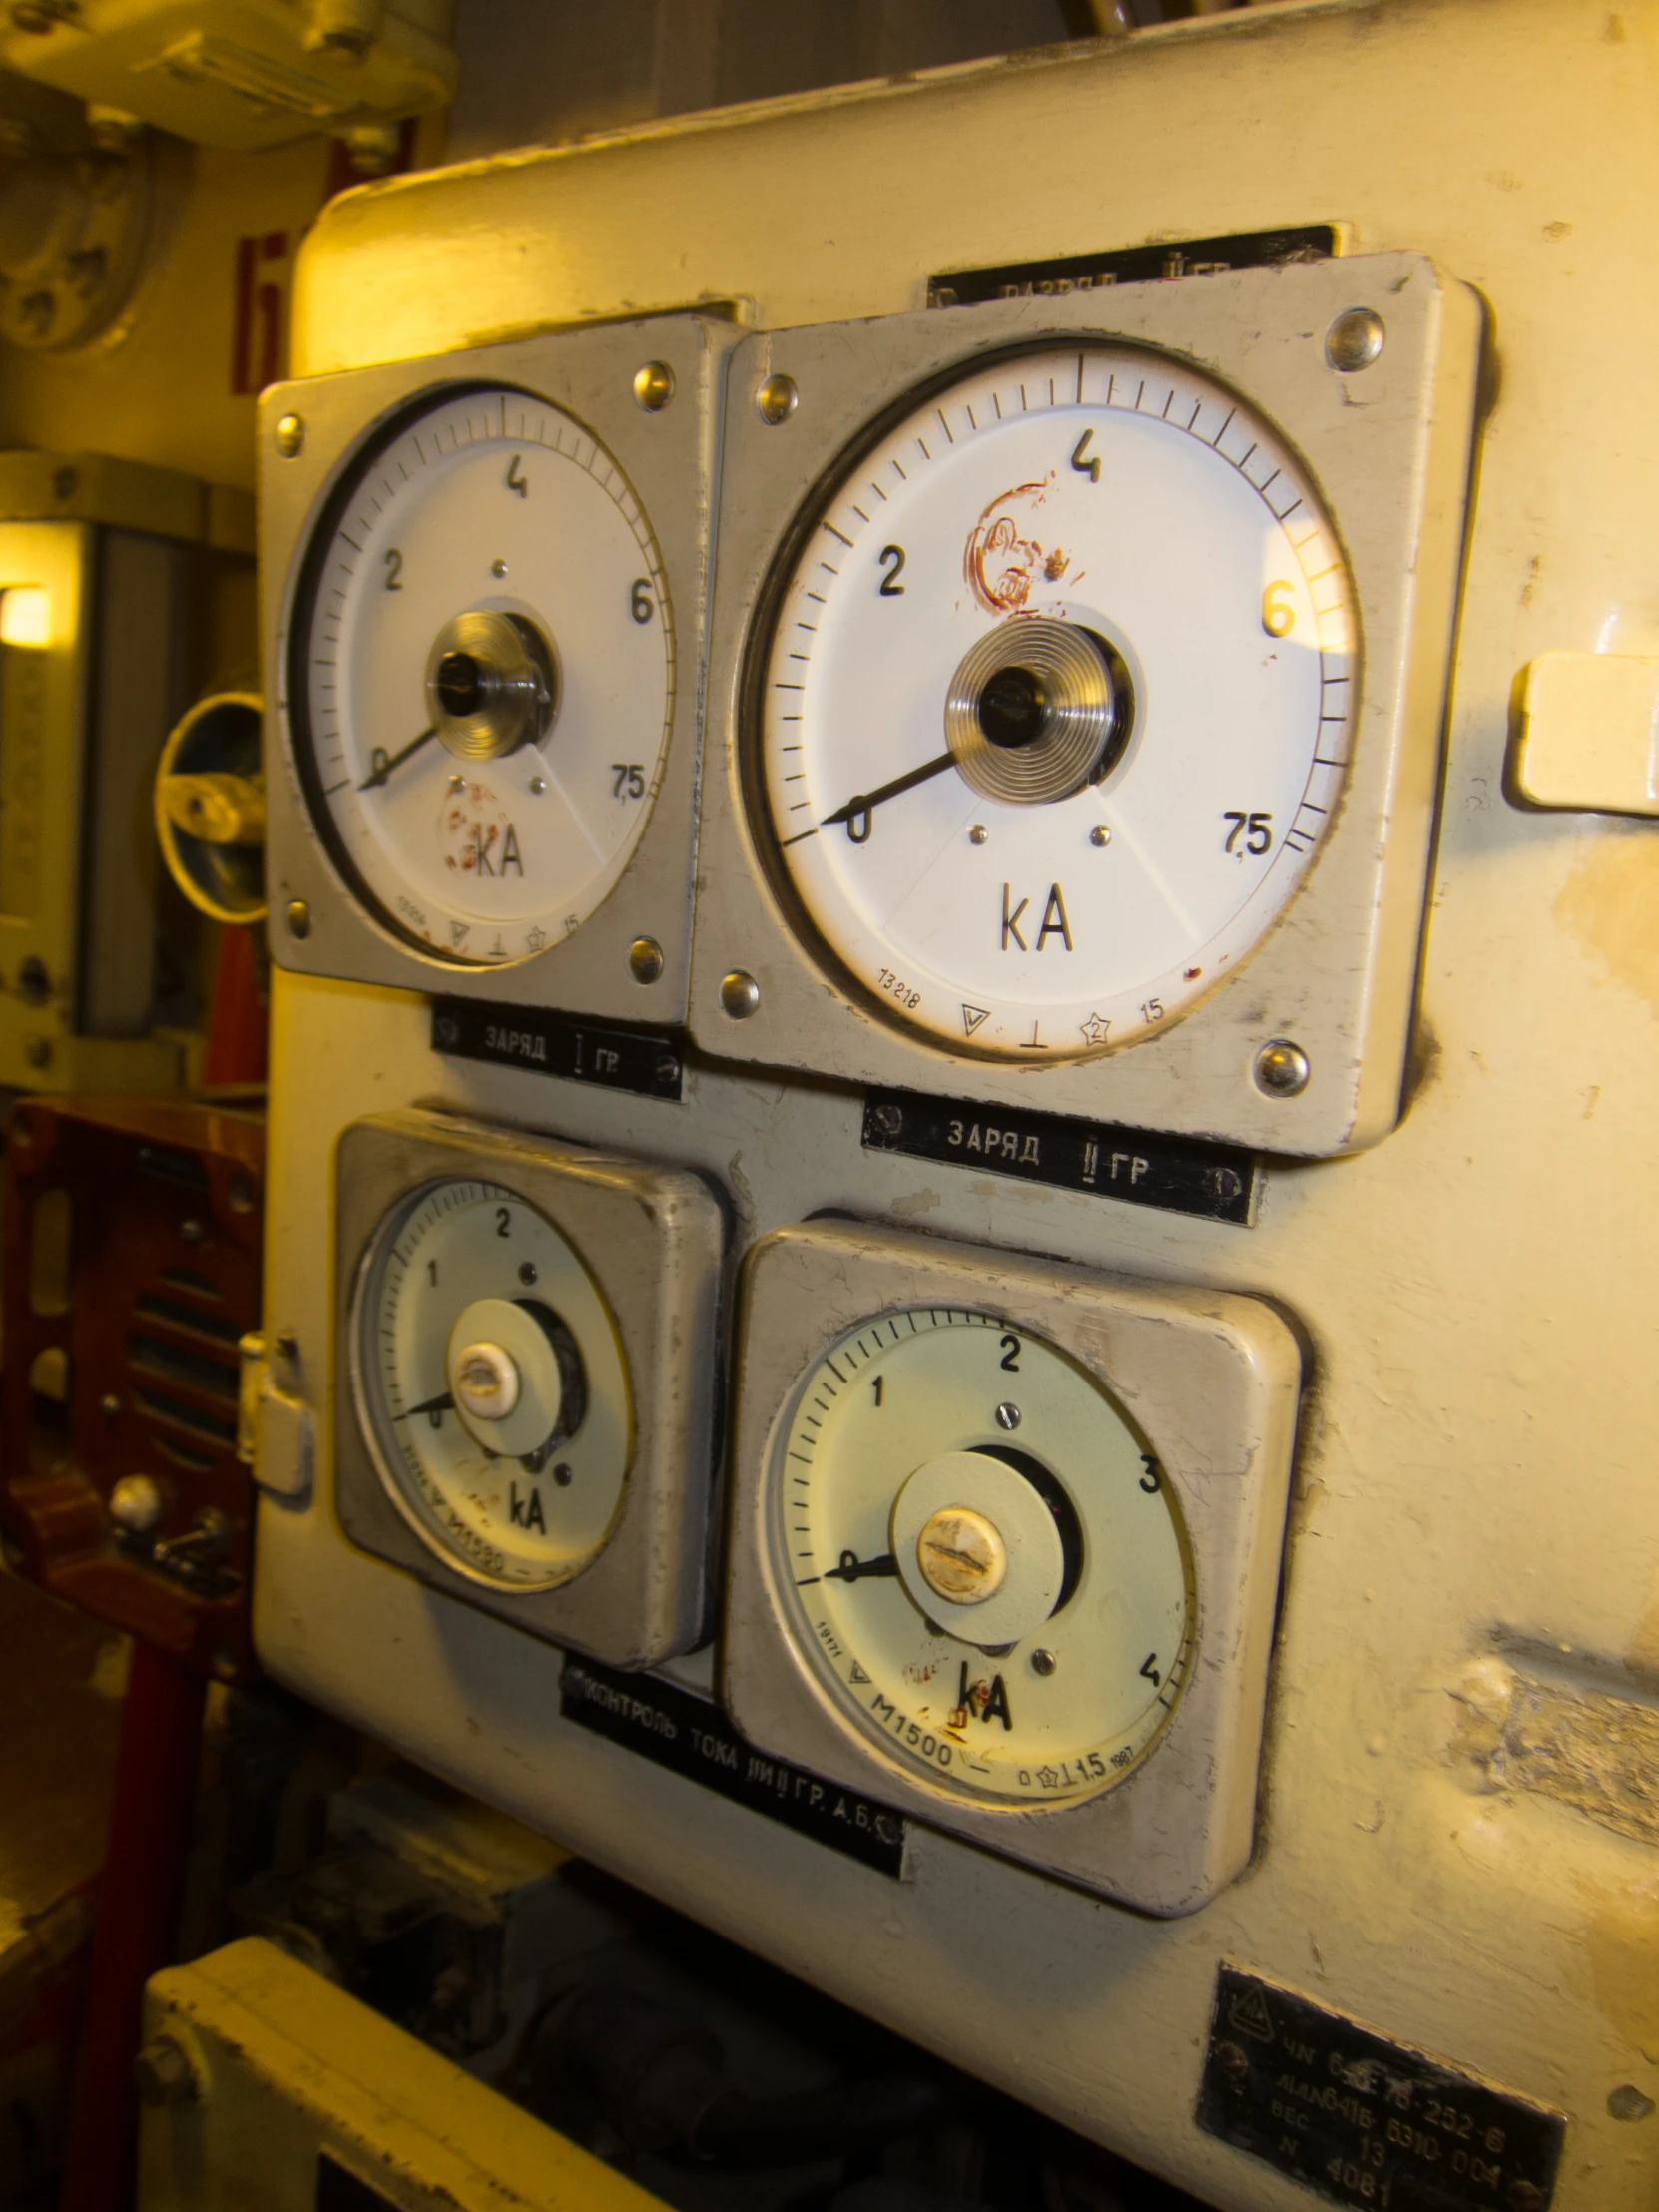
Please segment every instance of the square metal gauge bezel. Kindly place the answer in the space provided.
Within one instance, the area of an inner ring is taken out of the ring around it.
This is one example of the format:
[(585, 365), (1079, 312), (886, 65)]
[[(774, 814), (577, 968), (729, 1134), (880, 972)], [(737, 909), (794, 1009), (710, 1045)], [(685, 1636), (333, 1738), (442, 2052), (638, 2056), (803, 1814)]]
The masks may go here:
[[(698, 1045), (720, 1056), (1317, 1156), (1376, 1142), (1399, 1117), (1463, 534), (1480, 340), (1477, 298), (1416, 253), (1391, 253), (754, 334), (728, 356), (690, 1021)], [(765, 806), (752, 760), (751, 654), (764, 655), (768, 604), (801, 514), (830, 491), (866, 435), (915, 390), (1007, 350), (1082, 334), (1165, 350), (1234, 388), (1285, 435), (1321, 491), (1351, 565), (1359, 619), (1360, 698), (1341, 813), (1288, 906), (1230, 978), (1166, 1031), (1097, 1058), (1018, 1066), (931, 1043), (884, 1020), (797, 934), (748, 810)], [(1346, 374), (1327, 359), (1326, 336), (1338, 314), (1359, 305), (1382, 315), (1386, 341), (1371, 366)], [(1262, 1046), (1279, 1037), (1300, 1045), (1312, 1071), (1299, 1096), (1265, 1095), (1252, 1074)], [(764, 420), (755, 395), (771, 376), (790, 377), (800, 399), (782, 422)], [(759, 994), (727, 993), (720, 985), (734, 969), (753, 977)]]
[[(707, 1626), (714, 1424), (718, 1397), (718, 1323), (723, 1239), (718, 1201), (694, 1175), (409, 1108), (359, 1121), (343, 1131), (338, 1148), (334, 1415), (336, 1511), (347, 1539), (439, 1591), (553, 1642), (625, 1669), (655, 1664), (695, 1645)], [(446, 1565), (406, 1520), (357, 1410), (356, 1296), (383, 1220), (418, 1188), (449, 1176), (476, 1176), (505, 1183), (546, 1216), (579, 1252), (615, 1319), (633, 1396), (634, 1446), (620, 1514), (600, 1554), (568, 1582), (548, 1591), (514, 1594)]]
[[(1251, 1855), (1259, 1757), (1301, 1374), (1297, 1339), (1273, 1307), (1246, 1295), (1114, 1281), (1081, 1270), (843, 1221), (820, 1220), (766, 1237), (746, 1260), (740, 1306), (722, 1694), (736, 1724), (756, 1746), (993, 1851), (1150, 1913), (1171, 1917), (1196, 1910), (1242, 1870)], [(973, 1806), (891, 1764), (833, 1700), (790, 1632), (768, 1525), (767, 1479), (802, 1382), (844, 1331), (881, 1314), (923, 1305), (966, 1307), (1051, 1340), (1102, 1380), (1148, 1440), (1188, 1532), (1196, 1593), (1196, 1657), (1164, 1733), (1122, 1781), (1094, 1797), (1058, 1808)]]
[[(267, 723), (269, 932), (273, 959), (295, 972), (624, 1019), (679, 1023), (686, 1013), (715, 440), (723, 355), (738, 333), (716, 316), (678, 312), (274, 385), (261, 398), (259, 414), (261, 548)], [(675, 633), (675, 691), (664, 771), (647, 826), (616, 886), (578, 929), (537, 955), (501, 966), (456, 965), (398, 936), (374, 915), (328, 853), (301, 787), (288, 708), (288, 658), (298, 582), (310, 536), (363, 448), (412, 407), (473, 385), (516, 384), (576, 417), (618, 460), (656, 536)], [(666, 364), (675, 380), (672, 399), (654, 412), (636, 400), (633, 378), (652, 361)], [(630, 968), (629, 947), (643, 936), (661, 947), (661, 972), (643, 983)], [(276, 425), (292, 415), (303, 427), (298, 449), (287, 458)], [(294, 900), (308, 908), (307, 933), (296, 937), (286, 917)]]

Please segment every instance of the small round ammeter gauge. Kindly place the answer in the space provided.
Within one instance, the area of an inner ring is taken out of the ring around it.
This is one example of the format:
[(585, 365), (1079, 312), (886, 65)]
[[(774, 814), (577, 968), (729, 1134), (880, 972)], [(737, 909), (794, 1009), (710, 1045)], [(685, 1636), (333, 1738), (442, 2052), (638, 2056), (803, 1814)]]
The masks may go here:
[(483, 1180), (449, 1179), (416, 1190), (387, 1217), (373, 1239), (358, 1280), (352, 1326), (357, 1412), (383, 1483), (406, 1522), (446, 1565), (478, 1581), (521, 1592), (554, 1588), (580, 1572), (602, 1549), (619, 1512), (632, 1449), (632, 1400), (615, 1321), (578, 1252), (545, 1217), (514, 1191)]
[(1158, 1463), (1101, 1383), (1054, 1344), (982, 1311), (918, 1307), (870, 1319), (848, 1331), (817, 1362), (780, 1429), (771, 1479), (771, 1547), (797, 1642), (833, 1704), (905, 1774), (967, 1799), (1033, 1809), (1079, 1802), (1119, 1782), (1154, 1745), (1178, 1700), (1191, 1663), (1195, 1601), (1188, 1540)]
[(1075, 341), (974, 362), (877, 423), (798, 525), (750, 665), (755, 814), (779, 883), (820, 952), (881, 1016), (956, 1050), (1029, 1065), (1116, 1049), (1170, 1024), (1237, 969), (1283, 910), (1330, 828), (1345, 786), (1357, 682), (1354, 600), (1345, 555), (1313, 481), (1284, 436), (1240, 395), (1178, 357), (1119, 344)]
[(647, 516), (616, 460), (587, 428), (552, 403), (516, 389), (453, 389), (400, 416), (359, 454), (319, 522), (301, 567), (291, 625), (287, 693), (297, 769), (318, 833), (341, 873), (383, 927), (428, 955), (462, 966), (498, 966), (532, 956), (572, 934), (614, 887), (642, 835), (661, 777), (675, 698), (675, 636), (661, 558)]

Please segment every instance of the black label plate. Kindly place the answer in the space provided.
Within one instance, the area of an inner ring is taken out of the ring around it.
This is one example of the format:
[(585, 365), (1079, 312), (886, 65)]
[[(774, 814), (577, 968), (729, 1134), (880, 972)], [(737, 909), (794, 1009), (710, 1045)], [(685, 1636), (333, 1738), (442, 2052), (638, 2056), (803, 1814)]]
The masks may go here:
[(660, 1099), (680, 1100), (683, 1088), (682, 1045), (671, 1035), (613, 1029), (539, 1009), (440, 997), (432, 1000), (432, 1050), (448, 1055), (512, 1067)]
[(1336, 252), (1337, 234), (1332, 225), (1312, 225), (1282, 230), (1167, 243), (937, 275), (928, 277), (928, 307), (960, 306), (1028, 296), (1061, 296), (1124, 284), (1327, 259)]
[(866, 1093), (861, 1142), (866, 1149), (897, 1153), (1233, 1224), (1248, 1225), (1254, 1209), (1258, 1171), (1254, 1155), (1236, 1148), (1187, 1142), (1057, 1115), (991, 1107), (883, 1089)]
[(1247, 1972), (1221, 1965), (1196, 2119), (1207, 2132), (1257, 2156), (1336, 2204), (1388, 2212), (1543, 2212), (1553, 2198), (1565, 2127), (1563, 2117), (1528, 2099), (1500, 2091)]
[(900, 1816), (827, 1780), (755, 1751), (738, 1735), (720, 1709), (704, 1697), (654, 1677), (623, 1673), (574, 1656), (565, 1661), (561, 1684), (561, 1716), (891, 1877), (901, 1874), (906, 1824)]

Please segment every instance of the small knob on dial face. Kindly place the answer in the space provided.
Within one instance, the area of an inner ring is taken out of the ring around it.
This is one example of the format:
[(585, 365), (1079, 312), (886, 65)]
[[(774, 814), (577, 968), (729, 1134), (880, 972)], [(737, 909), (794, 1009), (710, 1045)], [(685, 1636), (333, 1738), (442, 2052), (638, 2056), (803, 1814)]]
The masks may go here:
[(519, 1400), (522, 1386), (521, 1374), (510, 1353), (499, 1345), (485, 1341), (465, 1346), (455, 1358), (454, 1391), (459, 1404), (476, 1419), (496, 1422), (512, 1412)]
[(967, 1506), (950, 1505), (933, 1512), (924, 1524), (916, 1541), (917, 1560), (923, 1579), (937, 1596), (957, 1604), (972, 1605), (984, 1602), (1001, 1587), (1008, 1569), (1007, 1545), (994, 1523), (985, 1515)]

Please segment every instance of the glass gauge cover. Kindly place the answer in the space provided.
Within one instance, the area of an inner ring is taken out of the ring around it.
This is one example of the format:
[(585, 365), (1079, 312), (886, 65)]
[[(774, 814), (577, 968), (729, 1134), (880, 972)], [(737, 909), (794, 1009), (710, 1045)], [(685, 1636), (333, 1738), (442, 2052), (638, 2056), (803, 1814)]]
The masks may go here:
[(551, 1589), (581, 1571), (604, 1545), (620, 1508), (632, 1447), (632, 1404), (615, 1323), (581, 1258), (553, 1225), (513, 1191), (484, 1180), (451, 1179), (419, 1189), (382, 1225), (370, 1248), (357, 1289), (353, 1331), (358, 1414), (383, 1481), (399, 1511), (434, 1554), (479, 1581), (514, 1590)]
[(778, 876), (829, 959), (884, 1015), (957, 1050), (1032, 1062), (1115, 1049), (1163, 1028), (1229, 976), (1280, 914), (1328, 831), (1344, 788), (1357, 676), (1353, 593), (1343, 551), (1314, 484), (1283, 437), (1239, 395), (1173, 356), (1110, 343), (1068, 343), (979, 362), (889, 417), (802, 521), (751, 666), (757, 809)]
[(1102, 1386), (1055, 1345), (982, 1311), (916, 1307), (862, 1323), (838, 1339), (809, 1376), (780, 1434), (771, 1480), (771, 1541), (780, 1585), (788, 1591), (795, 1637), (835, 1704), (903, 1770), (966, 1798), (1032, 1807), (1077, 1802), (1119, 1781), (1154, 1744), (1178, 1699), (1191, 1662), (1193, 1593), (1188, 1542), (1156, 1460)]
[(516, 389), (455, 389), (401, 416), (359, 456), (318, 524), (301, 570), (293, 613), (287, 693), (297, 766), (316, 828), (341, 873), (384, 926), (429, 954), (460, 965), (498, 965), (536, 954), (574, 932), (613, 888), (643, 832), (662, 774), (675, 694), (674, 632), (661, 559), (646, 515), (614, 457), (581, 424), (549, 402)]

